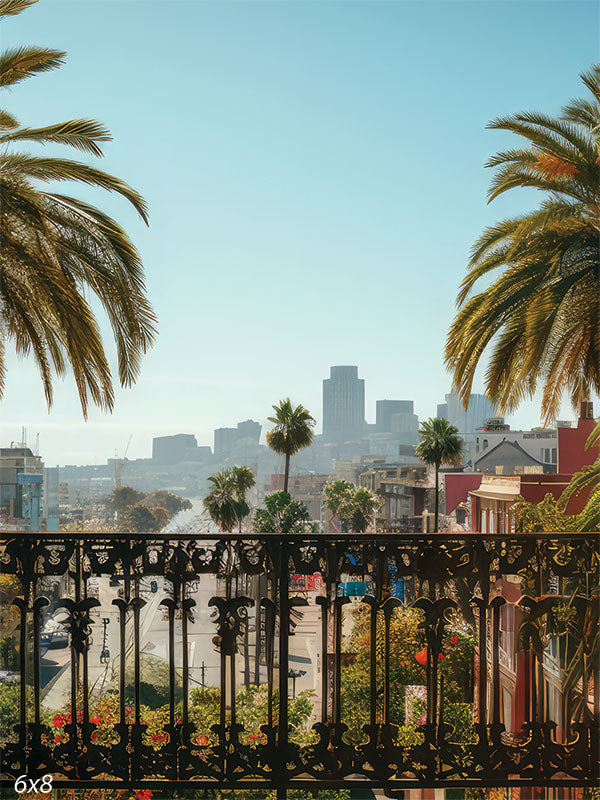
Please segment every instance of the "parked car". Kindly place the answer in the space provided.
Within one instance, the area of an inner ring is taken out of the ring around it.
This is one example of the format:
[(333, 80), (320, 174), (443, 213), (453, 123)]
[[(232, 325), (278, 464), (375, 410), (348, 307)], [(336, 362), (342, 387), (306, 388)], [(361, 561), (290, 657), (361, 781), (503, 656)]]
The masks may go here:
[(40, 646), (52, 649), (60, 649), (69, 646), (69, 638), (67, 630), (58, 622), (52, 618), (49, 618), (40, 632)]

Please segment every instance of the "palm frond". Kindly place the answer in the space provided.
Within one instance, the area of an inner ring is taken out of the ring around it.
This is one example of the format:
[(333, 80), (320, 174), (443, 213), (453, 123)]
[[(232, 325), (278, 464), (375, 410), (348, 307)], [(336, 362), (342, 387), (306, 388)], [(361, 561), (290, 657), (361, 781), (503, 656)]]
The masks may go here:
[(102, 151), (95, 142), (113, 140), (110, 132), (100, 123), (94, 120), (84, 119), (79, 119), (40, 128), (22, 128), (11, 133), (0, 136), (0, 142), (8, 142), (26, 140), (37, 142), (42, 144), (51, 143), (65, 144), (97, 156), (102, 156)]
[(148, 223), (147, 207), (141, 195), (119, 179), (83, 163), (67, 159), (34, 157), (20, 152), (0, 155), (0, 168), (3, 173), (19, 174), (46, 182), (56, 181), (73, 180), (119, 193), (131, 203), (145, 222)]
[(0, 130), (4, 130), (18, 128), (19, 124), (15, 117), (14, 117), (3, 109), (0, 109)]
[(20, 13), (28, 8), (32, 5), (38, 2), (38, 0), (0, 0), (0, 18), (11, 15), (15, 15)]
[(62, 65), (66, 56), (66, 52), (45, 48), (24, 47), (7, 50), (0, 54), (0, 87), (13, 85), (33, 75), (55, 69)]

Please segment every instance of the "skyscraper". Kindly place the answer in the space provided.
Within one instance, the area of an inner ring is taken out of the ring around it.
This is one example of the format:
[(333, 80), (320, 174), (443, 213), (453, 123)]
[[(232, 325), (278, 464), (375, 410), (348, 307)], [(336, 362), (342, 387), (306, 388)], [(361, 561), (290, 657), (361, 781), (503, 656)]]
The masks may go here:
[(377, 432), (390, 432), (393, 430), (392, 425), (392, 417), (396, 414), (408, 414), (412, 415), (414, 412), (414, 406), (413, 401), (399, 400), (376, 400), (376, 428)]
[(333, 441), (340, 441), (359, 438), (364, 435), (365, 421), (365, 390), (364, 379), (358, 379), (358, 366), (331, 366), (330, 371), (330, 378), (323, 380), (323, 434), (326, 440)]
[(477, 428), (482, 427), (486, 419), (496, 416), (496, 410), (493, 404), (485, 395), (477, 394), (470, 394), (466, 412), (459, 395), (452, 393), (445, 395), (445, 403), (437, 405), (437, 416), (445, 418), (458, 428), (460, 435), (473, 434)]

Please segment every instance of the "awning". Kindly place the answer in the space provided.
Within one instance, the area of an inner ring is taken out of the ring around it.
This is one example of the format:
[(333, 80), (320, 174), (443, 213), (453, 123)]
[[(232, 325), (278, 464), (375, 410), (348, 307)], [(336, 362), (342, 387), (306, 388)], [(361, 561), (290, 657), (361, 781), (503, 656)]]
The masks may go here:
[(478, 489), (470, 492), (469, 494), (479, 497), (489, 499), (505, 501), (514, 501), (520, 496), (520, 489), (517, 489), (513, 486), (494, 485), (496, 486), (486, 485), (487, 486), (482, 486)]

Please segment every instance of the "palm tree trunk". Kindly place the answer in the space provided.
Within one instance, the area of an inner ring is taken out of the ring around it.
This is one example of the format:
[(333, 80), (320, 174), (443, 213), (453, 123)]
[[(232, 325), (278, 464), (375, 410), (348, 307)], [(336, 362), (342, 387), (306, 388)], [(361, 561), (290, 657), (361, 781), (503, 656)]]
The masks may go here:
[(439, 464), (435, 463), (435, 511), (434, 528), (434, 532), (438, 532), (439, 524), (438, 526), (439, 512)]
[(284, 491), (287, 492), (288, 490), (289, 473), (290, 463), (290, 455), (286, 454), (285, 468), (284, 481)]

